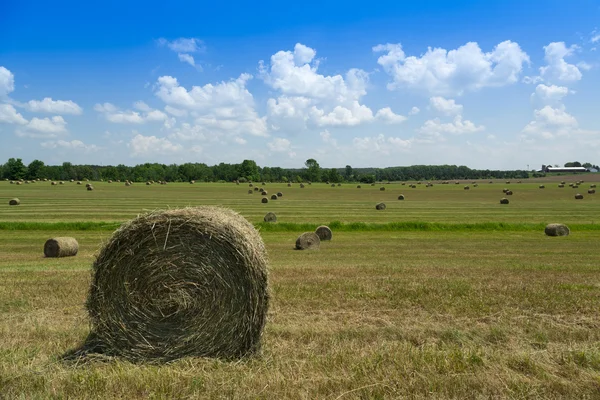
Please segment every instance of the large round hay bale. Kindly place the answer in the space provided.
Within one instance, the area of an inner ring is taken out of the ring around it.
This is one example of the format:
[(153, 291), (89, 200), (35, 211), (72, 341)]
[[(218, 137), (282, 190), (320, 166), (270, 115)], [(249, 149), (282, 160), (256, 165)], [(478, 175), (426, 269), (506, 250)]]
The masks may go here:
[(376, 205), (376, 210), (385, 210), (386, 208), (386, 207), (385, 203), (379, 203), (377, 204)]
[(127, 187), (131, 186), (131, 183), (130, 182), (126, 182), (125, 185)]
[(331, 184), (331, 187), (335, 187), (336, 185), (335, 184)]
[(467, 184), (467, 186), (464, 186), (464, 190), (470, 190), (470, 188)]
[(572, 188), (576, 188), (575, 189), (579, 187), (579, 185), (573, 185)]
[(71, 237), (57, 237), (46, 240), (44, 247), (44, 255), (47, 257), (62, 257), (75, 256), (78, 252), (78, 243), (76, 239)]
[(249, 183), (249, 187), (253, 187), (253, 184), (251, 183)]
[(595, 194), (595, 189), (588, 189), (587, 193), (590, 194)]
[(57, 185), (57, 182), (53, 181), (51, 183), (52, 186)]
[(279, 197), (275, 194), (274, 193), (271, 197), (271, 200), (277, 200), (278, 198)]
[(16, 198), (12, 198), (14, 199), (9, 200), (9, 205), (11, 206), (20, 205), (20, 199)]
[(383, 187), (380, 187), (380, 191), (385, 191), (385, 187), (381, 186)]
[(305, 186), (302, 182), (299, 186), (301, 187), (299, 188), (305, 188)]
[(503, 198), (500, 200), (500, 204), (509, 204), (509, 200), (507, 198)]
[(85, 188), (89, 187), (93, 185), (90, 183), (86, 183), (85, 187), (87, 187)]
[(267, 222), (277, 222), (277, 218), (276, 214), (272, 212), (268, 212), (264, 217), (264, 221)]
[(559, 184), (558, 187), (560, 188), (564, 188), (564, 184)]
[(261, 203), (268, 203), (268, 198), (264, 197), (261, 199)]
[(398, 200), (405, 200), (405, 196), (402, 194), (401, 194), (398, 196)]
[(560, 184), (564, 185), (565, 183), (565, 181), (561, 181)]
[(94, 189), (95, 188), (91, 185), (89, 186), (87, 186), (87, 190), (89, 191), (93, 191)]
[(249, 189), (248, 192), (248, 194), (253, 194), (253, 190), (251, 189)]
[(14, 184), (15, 182), (11, 180), (10, 183), (10, 184)]
[(318, 250), (320, 247), (320, 238), (316, 233), (312, 232), (305, 232), (297, 238), (295, 248), (298, 250)]
[(545, 234), (548, 236), (568, 236), (570, 232), (570, 230), (566, 225), (557, 223), (551, 223), (553, 224), (548, 224), (545, 228)]
[(327, 226), (323, 225), (316, 228), (315, 232), (321, 241), (326, 240), (330, 241), (332, 238), (332, 232), (330, 228)]
[(341, 185), (341, 183), (338, 183), (337, 186), (340, 187)]
[(64, 185), (64, 181), (60, 181), (59, 183), (60, 185)]
[(288, 183), (287, 186), (290, 187), (292, 186), (291, 183)]
[(255, 228), (240, 215), (228, 209), (212, 207), (197, 207), (154, 212), (140, 216), (122, 225), (102, 249), (93, 265), (92, 282), (86, 305), (91, 321), (91, 331), (84, 348), (111, 356), (119, 356), (132, 361), (149, 360), (163, 362), (189, 356), (235, 359), (254, 353), (259, 349), (269, 301), (267, 259), (264, 243)]
[(191, 180), (190, 183), (191, 184), (195, 184), (195, 180)]
[(512, 190), (508, 190), (504, 193), (507, 195), (513, 195), (513, 194)]
[(361, 185), (357, 185), (357, 188), (360, 189), (361, 189)]
[(596, 184), (592, 184), (591, 183), (590, 188), (596, 188)]
[(261, 193), (261, 195), (265, 196), (266, 195), (269, 193), (265, 190), (262, 190)]
[(81, 181), (77, 181), (77, 185), (82, 185), (82, 182)]
[(112, 180), (108, 180), (109, 185), (110, 184), (114, 182)]
[(546, 187), (543, 185), (539, 185), (540, 190), (541, 189), (544, 189)]
[(578, 192), (575, 196), (574, 195), (575, 199), (583, 199), (583, 195), (579, 193)]
[(283, 193), (282, 192), (278, 192), (277, 195), (278, 197), (282, 197), (283, 195)]
[(259, 188), (258, 187), (254, 187), (254, 191), (259, 191)]

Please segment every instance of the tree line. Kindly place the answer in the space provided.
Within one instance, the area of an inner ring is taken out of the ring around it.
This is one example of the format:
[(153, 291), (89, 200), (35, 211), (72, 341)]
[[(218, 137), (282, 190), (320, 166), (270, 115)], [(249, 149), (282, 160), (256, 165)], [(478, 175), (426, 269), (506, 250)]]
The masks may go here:
[(447, 165), (418, 165), (402, 167), (374, 168), (354, 168), (348, 165), (343, 168), (322, 168), (315, 159), (306, 160), (304, 168), (288, 169), (278, 167), (258, 166), (254, 160), (246, 160), (238, 164), (221, 163), (217, 165), (209, 166), (203, 163), (168, 164), (147, 163), (130, 166), (120, 164), (115, 166), (75, 165), (67, 161), (59, 165), (47, 165), (39, 160), (34, 160), (26, 166), (20, 158), (10, 158), (6, 163), (0, 166), (0, 178), (12, 180), (24, 179), (29, 180), (39, 179), (60, 180), (129, 180), (135, 182), (155, 181), (184, 182), (193, 180), (206, 182), (235, 181), (301, 182), (305, 181), (338, 183), (343, 182), (353, 182), (370, 183), (378, 181), (423, 181), (469, 179), (527, 179), (530, 172), (523, 170), (485, 170), (471, 169), (465, 166)]

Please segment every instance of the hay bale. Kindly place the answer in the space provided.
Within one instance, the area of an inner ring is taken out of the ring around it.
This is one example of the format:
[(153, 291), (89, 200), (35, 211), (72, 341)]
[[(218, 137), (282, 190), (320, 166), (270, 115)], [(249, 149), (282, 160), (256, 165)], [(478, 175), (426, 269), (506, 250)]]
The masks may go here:
[(12, 198), (14, 199), (9, 200), (9, 205), (11, 206), (20, 205), (20, 199), (16, 198)]
[(595, 194), (595, 189), (588, 189), (587, 193), (590, 194)]
[(540, 190), (541, 189), (544, 189), (546, 187), (543, 185), (539, 185)]
[(278, 192), (276, 195), (278, 196), (276, 197), (282, 197), (283, 195), (283, 193), (282, 192)]
[(81, 181), (77, 181), (77, 185), (82, 185), (82, 182)]
[(385, 191), (385, 187), (381, 186), (383, 187), (380, 187), (380, 191)]
[(261, 199), (261, 203), (268, 203), (268, 198), (264, 197)]
[(502, 192), (505, 193), (509, 190), (507, 188), (503, 188)]
[(569, 183), (569, 187), (573, 187), (575, 185), (573, 183)]
[(148, 181), (146, 183), (147, 186), (151, 185), (151, 183), (152, 182)]
[(14, 184), (15, 182), (11, 180), (10, 183), (10, 184)]
[(573, 185), (572, 188), (576, 188), (575, 189), (579, 187), (579, 185)]
[(191, 180), (190, 183), (191, 184), (195, 184), (195, 180)]
[(92, 186), (90, 183), (86, 183), (85, 187), (86, 185), (86, 188)]
[(506, 184), (510, 184), (510, 181), (506, 181)]
[(509, 204), (509, 200), (507, 198), (503, 198), (500, 200), (500, 204)]
[(262, 184), (262, 186), (266, 186), (266, 182), (262, 182), (261, 186)]
[(261, 192), (262, 195), (266, 195), (269, 193), (267, 191), (263, 189)]
[(109, 185), (110, 184), (114, 182), (112, 180), (108, 180)]
[(91, 323), (91, 332), (83, 346), (69, 355), (74, 358), (91, 353), (100, 353), (110, 356), (118, 356), (131, 361), (165, 362), (189, 356), (235, 359), (249, 355), (259, 350), (269, 302), (267, 256), (264, 244), (258, 232), (241, 216), (231, 210), (213, 207), (195, 207), (155, 212), (139, 216), (121, 226), (102, 249), (93, 265), (93, 278), (86, 304)]
[(254, 191), (259, 191), (259, 188), (258, 187), (254, 187)]
[(564, 184), (559, 184), (558, 187), (560, 188), (564, 188)]
[(53, 181), (51, 183), (52, 186), (57, 185), (57, 182)]
[(474, 187), (478, 187), (478, 184), (476, 183), (475, 182)]
[(566, 225), (557, 223), (551, 223), (553, 224), (548, 224), (545, 228), (545, 234), (548, 236), (567, 236), (570, 234), (570, 230)]
[(592, 184), (591, 183), (590, 188), (596, 188), (596, 184)]
[(15, 184), (19, 185), (22, 185), (22, 182), (19, 181)]
[(360, 189), (361, 189), (361, 185), (357, 185), (357, 188)]
[(336, 185), (335, 184), (331, 184), (331, 187), (335, 187)]
[(305, 188), (305, 186), (302, 182), (300, 185), (300, 188)]
[(279, 197), (275, 194), (274, 193), (271, 197), (271, 200), (277, 200), (278, 198)]
[(253, 184), (251, 183), (249, 183), (249, 187), (253, 187)]
[(405, 200), (405, 196), (402, 194), (398, 196), (398, 200)]
[(508, 190), (504, 193), (507, 195), (513, 195), (513, 194), (512, 190)]
[(371, 183), (371, 186), (375, 186), (375, 183)]
[(272, 212), (268, 212), (264, 217), (264, 221), (267, 222), (277, 222), (277, 218), (276, 214)]
[(377, 204), (376, 205), (376, 210), (385, 210), (386, 208), (386, 207), (385, 203), (379, 203)]
[(131, 186), (131, 183), (130, 182), (126, 182), (125, 185), (127, 187)]
[(292, 186), (291, 183), (288, 183), (287, 186), (290, 187)]
[(89, 191), (93, 191), (94, 189), (95, 188), (91, 185), (89, 186), (87, 186), (87, 190)]
[(62, 257), (75, 256), (78, 252), (78, 243), (76, 239), (71, 237), (57, 237), (46, 240), (44, 247), (44, 255), (47, 257)]
[(401, 185), (404, 185), (402, 186), (406, 185), (406, 182), (402, 182)]
[(470, 188), (467, 184), (467, 186), (464, 186), (464, 190), (470, 190)]
[(323, 225), (316, 228), (315, 233), (319, 238), (321, 241), (326, 240), (330, 241), (332, 238), (332, 232), (330, 228), (327, 226)]
[(253, 190), (251, 189), (249, 189), (248, 192), (248, 194), (253, 194)]
[(337, 186), (340, 187), (341, 185), (341, 183), (338, 183)]
[(305, 232), (297, 238), (295, 248), (298, 250), (319, 250), (320, 246), (320, 238), (316, 233), (312, 232)]
[(578, 192), (575, 196), (574, 195), (575, 199), (583, 199), (583, 195), (579, 193)]

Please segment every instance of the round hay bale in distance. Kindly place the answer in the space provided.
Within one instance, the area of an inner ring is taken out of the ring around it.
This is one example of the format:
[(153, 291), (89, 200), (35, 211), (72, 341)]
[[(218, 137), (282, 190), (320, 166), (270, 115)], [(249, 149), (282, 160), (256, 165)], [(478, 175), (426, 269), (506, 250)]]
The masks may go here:
[(264, 217), (264, 221), (267, 222), (277, 222), (277, 218), (276, 214), (272, 212), (268, 212)]
[(78, 252), (78, 243), (76, 239), (72, 237), (57, 237), (46, 240), (44, 247), (44, 255), (47, 257), (62, 257), (75, 256)]
[(277, 192), (276, 196), (277, 194), (277, 197), (282, 197), (283, 195), (283, 193), (281, 192)]
[(503, 198), (500, 200), (500, 204), (509, 204), (509, 200), (507, 198)]
[(275, 194), (274, 193), (271, 197), (271, 200), (277, 200), (278, 198), (279, 197)]
[(382, 186), (382, 188), (381, 186), (379, 190), (381, 191), (385, 191), (385, 187)]
[(335, 187), (336, 185), (335, 184), (331, 184), (331, 187)]
[(12, 198), (14, 199), (9, 200), (9, 205), (11, 206), (20, 205), (20, 199), (16, 198)]
[(543, 185), (539, 185), (539, 189), (543, 189), (546, 187)]
[(248, 194), (253, 194), (253, 190), (251, 189), (249, 189), (248, 192)]
[(564, 188), (565, 187), (564, 184), (560, 184), (559, 183), (558, 188)]
[(287, 186), (290, 187), (292, 186), (291, 183), (288, 183)]
[(261, 199), (261, 203), (268, 203), (268, 198), (264, 197)]
[(316, 228), (315, 232), (321, 241), (326, 240), (330, 241), (332, 238), (332, 232), (330, 228), (327, 226), (323, 225)]
[(305, 232), (298, 237), (296, 241), (295, 248), (298, 250), (319, 250), (320, 246), (320, 238), (316, 233), (312, 232)]
[(508, 190), (504, 193), (507, 195), (513, 195), (513, 194), (512, 190)]
[(595, 189), (588, 189), (587, 193), (590, 194), (595, 194)]
[(89, 191), (93, 191), (94, 189), (95, 188), (91, 185), (89, 186), (87, 186), (87, 190)]
[(596, 188), (596, 184), (592, 184), (591, 183), (590, 188)]
[(545, 234), (548, 236), (567, 236), (570, 234), (570, 230), (566, 225), (557, 223), (551, 223), (553, 224), (548, 224), (545, 228)]
[(254, 191), (259, 191), (259, 188), (258, 187), (254, 187)]
[(375, 210), (385, 210), (386, 208), (386, 204), (384, 203), (378, 203), (375, 208), (377, 209)]
[(583, 199), (583, 195), (579, 193), (578, 192), (575, 196), (574, 195), (575, 199)]
[(470, 188), (467, 184), (467, 186), (464, 186), (464, 190), (470, 190)]
[(398, 196), (398, 200), (405, 200), (405, 196), (402, 194), (401, 194)]
[(360, 189), (361, 189), (361, 185), (357, 185), (357, 188)]
[(195, 207), (155, 212), (139, 216), (121, 226), (102, 249), (93, 265), (92, 283), (86, 305), (91, 321), (91, 332), (87, 343), (90, 348), (110, 356), (119, 356), (132, 361), (150, 360), (164, 362), (190, 356), (236, 359), (252, 354), (259, 349), (269, 302), (267, 254), (261, 237), (251, 224), (240, 215), (228, 209), (213, 207)]
[(299, 188), (303, 188), (301, 189), (305, 188), (305, 186), (302, 182), (299, 186), (301, 187)]

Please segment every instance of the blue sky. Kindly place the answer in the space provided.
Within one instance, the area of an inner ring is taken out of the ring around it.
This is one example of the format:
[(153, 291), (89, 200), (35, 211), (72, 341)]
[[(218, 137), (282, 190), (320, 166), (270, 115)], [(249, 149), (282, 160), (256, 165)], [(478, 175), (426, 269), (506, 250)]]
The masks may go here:
[(600, 163), (600, 118), (598, 114), (600, 83), (600, 7), (597, 1), (583, 0), (377, 2), (376, 7), (362, 2), (243, 3), (115, 2), (26, 2), (5, 0), (0, 3), (0, 162), (11, 157), (55, 163), (134, 164), (146, 162), (180, 163), (194, 161), (210, 164), (254, 159), (262, 166), (301, 167), (307, 158), (316, 158), (322, 166), (378, 167), (420, 164), (458, 164), (474, 168), (517, 169), (575, 161)]

